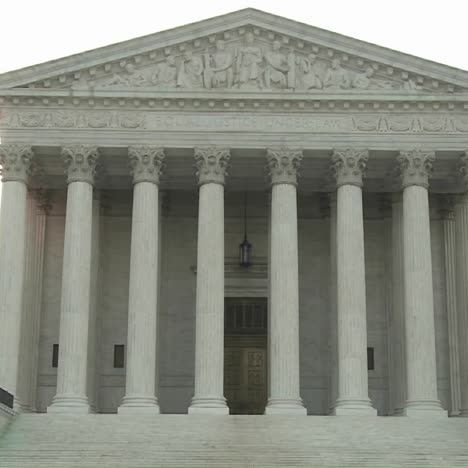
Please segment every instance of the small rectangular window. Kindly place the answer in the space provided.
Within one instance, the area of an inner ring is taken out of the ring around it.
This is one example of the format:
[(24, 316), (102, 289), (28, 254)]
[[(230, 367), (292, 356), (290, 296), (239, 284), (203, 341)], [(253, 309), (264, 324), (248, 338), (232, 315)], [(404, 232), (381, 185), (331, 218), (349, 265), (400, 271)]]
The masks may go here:
[(368, 370), (375, 370), (374, 352), (374, 348), (372, 347), (368, 347), (367, 350), (367, 360)]
[(114, 345), (114, 368), (124, 368), (125, 356), (125, 346), (123, 345)]
[(52, 367), (57, 369), (58, 365), (59, 349), (59, 345), (57, 344), (53, 344), (52, 361)]

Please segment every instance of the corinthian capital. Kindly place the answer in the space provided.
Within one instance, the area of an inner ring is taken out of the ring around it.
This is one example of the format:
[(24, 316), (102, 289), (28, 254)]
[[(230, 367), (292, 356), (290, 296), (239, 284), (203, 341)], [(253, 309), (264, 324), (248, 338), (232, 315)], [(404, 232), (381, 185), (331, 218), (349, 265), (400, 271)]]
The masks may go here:
[(460, 157), (458, 169), (459, 174), (464, 184), (465, 190), (468, 190), (468, 151), (467, 149)]
[(1, 173), (3, 181), (18, 181), (26, 183), (29, 175), (31, 174), (33, 153), (32, 148), (28, 146), (14, 144), (0, 145), (0, 157)]
[(159, 184), (159, 180), (162, 170), (162, 166), (165, 155), (163, 148), (143, 146), (135, 146), (128, 149), (129, 159), (134, 184), (141, 182), (150, 182), (155, 184)]
[(300, 166), (300, 163), (303, 157), (301, 150), (281, 147), (282, 148), (267, 148), (267, 160), (269, 173), (272, 185), (279, 184), (288, 184), (297, 185), (297, 180), (298, 170)]
[(98, 159), (98, 149), (96, 146), (76, 145), (62, 148), (61, 154), (65, 164), (68, 177), (67, 181), (70, 183), (79, 181), (86, 182), (93, 184), (96, 171), (96, 167)]
[(432, 171), (433, 163), (435, 159), (435, 154), (433, 151), (415, 150), (409, 150), (405, 151), (401, 151), (397, 159), (399, 166), (398, 171), (401, 178), (402, 188), (414, 185), (420, 186), (428, 188), (429, 184), (429, 177)]
[(369, 154), (367, 149), (349, 148), (345, 149), (337, 149), (333, 151), (331, 169), (332, 174), (336, 181), (336, 186), (339, 187), (343, 185), (352, 185), (362, 187), (364, 181), (362, 181), (366, 168)]
[(227, 168), (230, 157), (230, 152), (228, 148), (212, 147), (200, 147), (195, 149), (195, 164), (199, 181), (199, 185), (202, 185), (206, 183), (213, 183), (224, 184), (227, 173)]

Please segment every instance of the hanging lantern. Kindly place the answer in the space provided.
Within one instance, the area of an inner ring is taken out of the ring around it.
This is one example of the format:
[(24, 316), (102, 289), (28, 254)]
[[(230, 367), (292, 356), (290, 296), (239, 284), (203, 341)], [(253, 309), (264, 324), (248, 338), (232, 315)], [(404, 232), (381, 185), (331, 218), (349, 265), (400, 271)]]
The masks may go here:
[(251, 256), (252, 244), (248, 241), (247, 236), (247, 197), (245, 193), (244, 198), (244, 237), (243, 241), (239, 245), (239, 263), (241, 267), (247, 267), (251, 266)]

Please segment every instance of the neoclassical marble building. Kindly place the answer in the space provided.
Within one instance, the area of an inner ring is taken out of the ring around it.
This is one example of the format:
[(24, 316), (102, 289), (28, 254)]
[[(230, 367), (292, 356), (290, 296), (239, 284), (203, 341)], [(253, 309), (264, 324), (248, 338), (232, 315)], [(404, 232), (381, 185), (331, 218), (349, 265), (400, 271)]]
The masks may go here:
[(325, 415), (330, 414), (468, 416), (468, 73), (258, 11), (249, 9), (0, 75), (0, 155), (3, 183), (0, 229), (0, 386), (14, 396), (16, 409), (27, 412), (180, 413)]

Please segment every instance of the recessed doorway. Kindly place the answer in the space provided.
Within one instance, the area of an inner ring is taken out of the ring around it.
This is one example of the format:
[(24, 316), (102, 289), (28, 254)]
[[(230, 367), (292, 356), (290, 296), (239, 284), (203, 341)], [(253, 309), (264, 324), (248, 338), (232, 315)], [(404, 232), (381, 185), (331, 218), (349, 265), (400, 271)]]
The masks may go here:
[(267, 298), (235, 298), (225, 298), (225, 327), (224, 362), (224, 392), (231, 414), (236, 415), (263, 414), (265, 409), (267, 397)]

